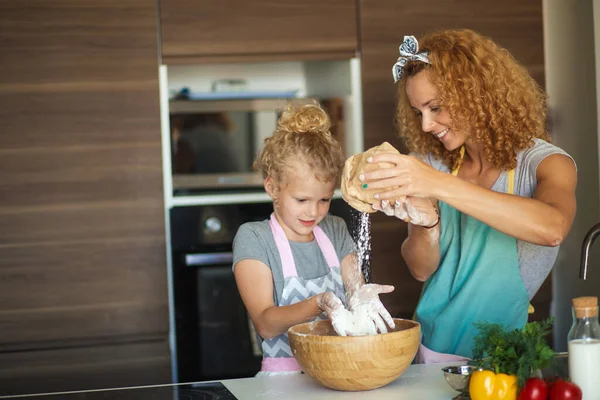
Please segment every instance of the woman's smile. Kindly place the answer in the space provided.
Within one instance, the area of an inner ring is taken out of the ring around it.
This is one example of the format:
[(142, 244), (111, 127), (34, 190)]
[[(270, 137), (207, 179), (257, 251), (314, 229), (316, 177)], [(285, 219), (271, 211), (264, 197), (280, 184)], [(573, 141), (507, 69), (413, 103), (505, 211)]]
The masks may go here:
[(442, 131), (434, 135), (438, 138), (438, 139), (443, 141), (443, 139), (449, 131), (449, 128), (447, 128)]

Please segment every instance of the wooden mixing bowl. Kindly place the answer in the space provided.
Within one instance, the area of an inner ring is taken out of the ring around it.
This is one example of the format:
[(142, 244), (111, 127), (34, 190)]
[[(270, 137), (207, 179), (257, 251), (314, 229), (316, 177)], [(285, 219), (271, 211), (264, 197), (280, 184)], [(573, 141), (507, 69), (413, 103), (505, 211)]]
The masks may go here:
[(389, 333), (367, 336), (338, 336), (329, 321), (317, 321), (295, 325), (288, 330), (289, 343), (295, 357), (305, 373), (314, 378), (325, 386), (336, 390), (349, 391), (369, 390), (384, 386), (397, 378), (409, 367), (417, 352), (420, 341), (420, 323), (411, 320), (395, 319), (395, 329)]

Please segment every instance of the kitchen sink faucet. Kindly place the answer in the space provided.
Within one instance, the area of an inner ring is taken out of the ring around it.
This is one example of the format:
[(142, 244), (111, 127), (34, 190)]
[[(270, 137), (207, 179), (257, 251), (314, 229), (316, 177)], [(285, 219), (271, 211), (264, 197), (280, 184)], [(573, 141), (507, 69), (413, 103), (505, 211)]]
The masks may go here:
[(582, 247), (579, 278), (586, 281), (589, 259), (589, 252), (592, 245), (595, 240), (600, 233), (600, 223), (598, 223), (589, 230), (584, 239)]

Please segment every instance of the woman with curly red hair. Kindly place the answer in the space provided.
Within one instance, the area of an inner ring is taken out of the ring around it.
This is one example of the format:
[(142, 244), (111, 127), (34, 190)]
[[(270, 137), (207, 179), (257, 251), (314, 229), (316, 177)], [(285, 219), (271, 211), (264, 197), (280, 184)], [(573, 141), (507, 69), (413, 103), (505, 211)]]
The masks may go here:
[(406, 36), (392, 74), (398, 83), (397, 123), (411, 155), (384, 153), (373, 156), (369, 163), (390, 163), (394, 166), (360, 174), (365, 188), (380, 189), (374, 208), (409, 222), (409, 234), (402, 246), (402, 254), (413, 276), (425, 283), (415, 316), (422, 326), (422, 345), (418, 356), (423, 363), (471, 357), (472, 340), (476, 333), (473, 322), (484, 321), (502, 324), (510, 328), (520, 328), (526, 323), (529, 302), (550, 272), (556, 258), (559, 246), (571, 228), (576, 210), (575, 190), (577, 178), (575, 161), (561, 149), (551, 144), (545, 127), (546, 111), (545, 95), (528, 73), (508, 52), (489, 39), (469, 30), (446, 30), (424, 36), (419, 43), (413, 36)]

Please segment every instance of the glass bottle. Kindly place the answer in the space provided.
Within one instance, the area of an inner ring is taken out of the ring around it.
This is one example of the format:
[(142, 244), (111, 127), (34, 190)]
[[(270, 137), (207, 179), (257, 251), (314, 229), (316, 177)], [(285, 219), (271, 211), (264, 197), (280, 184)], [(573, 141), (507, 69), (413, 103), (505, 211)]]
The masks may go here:
[(598, 318), (599, 307), (598, 306), (598, 297), (579, 297), (572, 300), (573, 323), (568, 335), (569, 369), (570, 380), (581, 388), (583, 395), (583, 400), (600, 400), (600, 383), (598, 378), (600, 377), (600, 326)]

